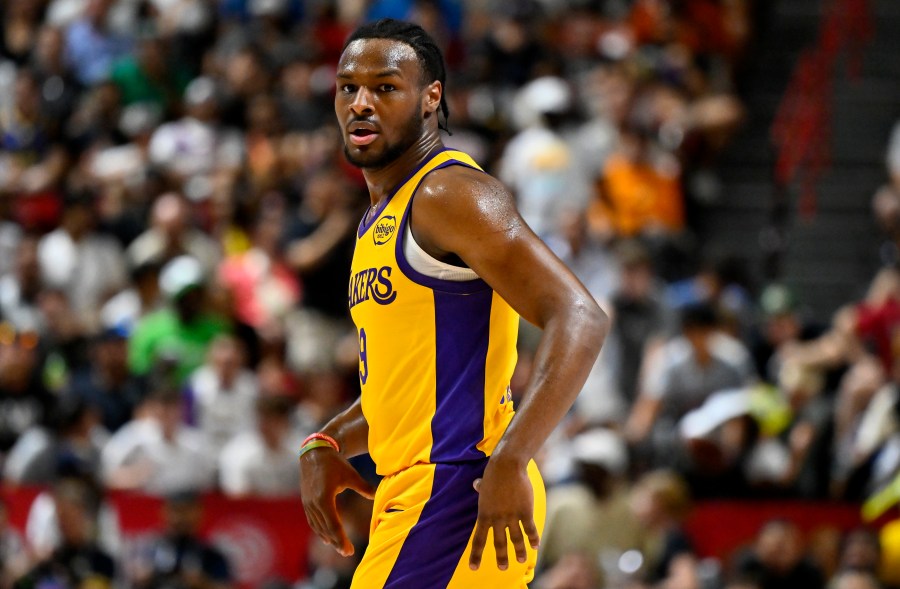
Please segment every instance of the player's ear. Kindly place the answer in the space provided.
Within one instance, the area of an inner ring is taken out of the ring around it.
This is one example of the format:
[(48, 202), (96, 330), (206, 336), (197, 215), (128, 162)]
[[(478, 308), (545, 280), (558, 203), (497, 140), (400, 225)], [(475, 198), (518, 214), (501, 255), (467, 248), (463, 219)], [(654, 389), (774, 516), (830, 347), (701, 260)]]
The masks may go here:
[(443, 90), (442, 85), (440, 81), (435, 80), (426, 86), (423, 97), (425, 118), (427, 118), (439, 109)]

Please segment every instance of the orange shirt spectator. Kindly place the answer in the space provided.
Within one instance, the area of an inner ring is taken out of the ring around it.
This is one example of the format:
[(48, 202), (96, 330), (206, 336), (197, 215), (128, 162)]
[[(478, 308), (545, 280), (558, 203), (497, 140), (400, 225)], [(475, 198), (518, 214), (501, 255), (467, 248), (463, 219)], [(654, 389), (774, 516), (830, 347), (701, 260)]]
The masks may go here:
[(599, 233), (612, 233), (619, 236), (632, 236), (649, 233), (677, 233), (684, 228), (683, 198), (679, 181), (680, 168), (674, 158), (667, 156), (656, 159), (647, 156), (645, 147), (641, 139), (625, 137), (625, 149), (609, 158), (600, 181), (599, 194), (590, 207), (589, 216), (592, 228)]

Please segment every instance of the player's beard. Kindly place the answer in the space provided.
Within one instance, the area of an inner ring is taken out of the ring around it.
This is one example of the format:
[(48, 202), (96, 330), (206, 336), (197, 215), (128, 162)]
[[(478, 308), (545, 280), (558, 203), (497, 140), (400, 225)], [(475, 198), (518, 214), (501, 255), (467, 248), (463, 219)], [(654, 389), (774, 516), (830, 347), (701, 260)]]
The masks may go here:
[(348, 161), (356, 167), (366, 169), (381, 169), (394, 161), (404, 153), (418, 141), (422, 133), (422, 119), (419, 113), (415, 111), (403, 125), (401, 136), (395, 143), (386, 145), (381, 152), (360, 151), (355, 155), (351, 152), (345, 139), (344, 144), (344, 153)]

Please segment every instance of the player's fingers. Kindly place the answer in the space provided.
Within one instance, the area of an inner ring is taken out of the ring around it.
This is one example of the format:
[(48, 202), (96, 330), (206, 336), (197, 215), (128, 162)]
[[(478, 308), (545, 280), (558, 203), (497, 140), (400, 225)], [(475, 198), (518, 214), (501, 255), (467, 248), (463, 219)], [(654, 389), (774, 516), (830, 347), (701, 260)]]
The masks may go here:
[(321, 539), (325, 543), (337, 549), (339, 548), (335, 543), (334, 535), (330, 532), (323, 516), (320, 512), (316, 512), (314, 516), (316, 523), (316, 533)]
[(480, 567), (484, 548), (487, 538), (488, 528), (478, 519), (472, 541), (472, 547), (470, 555), (470, 568), (476, 570)]
[(305, 514), (308, 522), (312, 531), (318, 536), (323, 537), (323, 529), (320, 518), (316, 512), (312, 509), (307, 507), (305, 510)]
[(326, 536), (330, 539), (330, 543), (343, 555), (348, 556), (353, 553), (353, 548), (344, 530), (335, 506), (325, 509), (321, 512), (326, 530)]
[(501, 570), (506, 570), (508, 567), (508, 551), (506, 530), (504, 526), (500, 525), (495, 525), (493, 529), (494, 543), (496, 554), (497, 567)]
[(513, 545), (517, 560), (520, 563), (525, 563), (527, 559), (527, 553), (525, 539), (519, 526), (519, 524), (508, 528), (510, 539)]
[(540, 544), (540, 536), (532, 516), (522, 520), (522, 527), (529, 540), (530, 544), (533, 549), (537, 550)]
[(353, 478), (348, 482), (347, 487), (355, 491), (367, 499), (374, 499), (375, 490), (357, 471), (353, 470)]

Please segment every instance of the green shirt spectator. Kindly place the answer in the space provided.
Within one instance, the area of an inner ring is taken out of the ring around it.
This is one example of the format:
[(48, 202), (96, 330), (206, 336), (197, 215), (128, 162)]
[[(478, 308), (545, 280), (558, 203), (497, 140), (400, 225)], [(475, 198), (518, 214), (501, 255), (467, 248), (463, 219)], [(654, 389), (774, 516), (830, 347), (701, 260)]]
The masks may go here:
[(224, 319), (204, 312), (204, 279), (202, 267), (197, 260), (188, 256), (181, 256), (168, 263), (163, 269), (160, 276), (160, 287), (171, 303), (169, 307), (148, 315), (138, 322), (129, 342), (129, 367), (136, 375), (147, 375), (159, 360), (173, 361), (177, 377), (181, 382), (205, 360), (207, 348), (216, 337), (229, 331), (229, 324)]
[(141, 42), (137, 55), (124, 58), (115, 64), (110, 77), (120, 91), (123, 105), (130, 105), (136, 103), (150, 103), (158, 106), (161, 112), (166, 112), (180, 99), (191, 78), (190, 72), (177, 64), (166, 64), (164, 50), (159, 39), (149, 38)]

